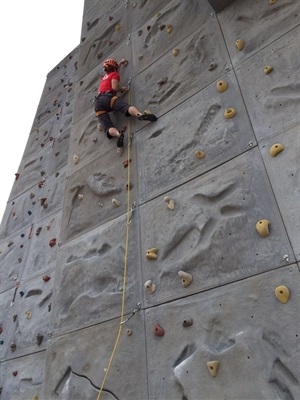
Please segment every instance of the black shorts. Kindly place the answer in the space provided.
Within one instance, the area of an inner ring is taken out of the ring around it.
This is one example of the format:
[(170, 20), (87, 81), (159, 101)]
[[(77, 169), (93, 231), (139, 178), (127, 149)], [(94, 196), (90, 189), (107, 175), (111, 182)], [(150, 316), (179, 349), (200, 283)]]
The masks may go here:
[(95, 101), (94, 106), (95, 112), (102, 111), (106, 112), (98, 116), (99, 121), (107, 135), (108, 138), (112, 138), (108, 131), (110, 127), (114, 127), (108, 112), (114, 111), (118, 111), (124, 114), (125, 116), (130, 117), (128, 110), (130, 105), (124, 101), (120, 98), (117, 98), (111, 107), (111, 101), (114, 95), (109, 93), (105, 93), (98, 96)]

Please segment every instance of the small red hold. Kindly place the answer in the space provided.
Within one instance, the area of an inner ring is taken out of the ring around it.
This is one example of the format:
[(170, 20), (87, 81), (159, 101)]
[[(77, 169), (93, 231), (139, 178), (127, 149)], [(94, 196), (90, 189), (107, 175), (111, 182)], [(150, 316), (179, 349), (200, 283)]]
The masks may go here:
[(43, 203), (45, 203), (47, 199), (45, 198), (41, 198), (40, 200), (40, 204), (43, 205), (45, 204)]
[(51, 278), (50, 276), (46, 275), (44, 276), (42, 277), (44, 278), (42, 278), (44, 282), (48, 282)]
[(45, 185), (45, 180), (43, 180), (39, 182), (38, 185), (39, 188), (43, 188)]
[(18, 375), (18, 371), (14, 371), (12, 372), (13, 376), (17, 376)]
[(1, 328), (0, 326), (0, 334), (2, 334), (3, 330), (2, 326)]
[(157, 336), (161, 337), (164, 336), (165, 332), (163, 328), (158, 324), (155, 324), (154, 329), (154, 335)]
[(108, 44), (110, 47), (113, 43), (113, 41), (109, 41)]
[(19, 178), (20, 174), (19, 173), (15, 173), (15, 180), (17, 180)]
[(109, 21), (112, 21), (113, 19), (113, 17), (111, 16), (109, 16)]
[(149, 24), (147, 27), (148, 32), (151, 28), (151, 26)]
[(39, 145), (43, 148), (45, 144), (43, 143), (42, 143)]
[(56, 243), (56, 238), (54, 238), (50, 240), (49, 245), (51, 247), (53, 247)]
[(130, 162), (131, 162), (131, 158), (130, 160), (124, 160), (123, 163), (123, 167), (126, 168), (127, 168)]

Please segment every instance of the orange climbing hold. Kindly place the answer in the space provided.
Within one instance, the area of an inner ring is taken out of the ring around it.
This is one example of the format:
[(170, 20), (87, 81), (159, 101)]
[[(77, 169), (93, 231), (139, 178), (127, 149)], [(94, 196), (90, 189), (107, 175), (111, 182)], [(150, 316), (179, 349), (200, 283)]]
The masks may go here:
[(154, 329), (154, 335), (160, 337), (164, 336), (165, 332), (163, 328), (158, 324), (155, 324)]

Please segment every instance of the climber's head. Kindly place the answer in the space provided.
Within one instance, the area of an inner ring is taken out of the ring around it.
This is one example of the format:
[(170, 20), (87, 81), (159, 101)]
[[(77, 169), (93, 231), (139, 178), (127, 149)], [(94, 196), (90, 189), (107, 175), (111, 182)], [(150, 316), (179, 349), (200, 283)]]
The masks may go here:
[(103, 66), (103, 70), (107, 73), (117, 70), (118, 70), (119, 66), (117, 62), (113, 59), (108, 59), (104, 61)]

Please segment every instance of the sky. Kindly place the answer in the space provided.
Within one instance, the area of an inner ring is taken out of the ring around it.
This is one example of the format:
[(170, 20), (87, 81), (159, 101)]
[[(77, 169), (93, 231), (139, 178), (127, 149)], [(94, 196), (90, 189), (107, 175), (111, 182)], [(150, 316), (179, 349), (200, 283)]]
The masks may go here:
[(1, 48), (0, 64), (1, 104), (1, 135), (0, 176), (1, 181), (0, 188), (0, 222), (3, 215), (25, 148), (48, 73), (76, 47), (80, 44), (82, 21), (84, 5), (84, 0), (52, 0), (48, 2), (40, 0), (0, 0), (0, 26)]

